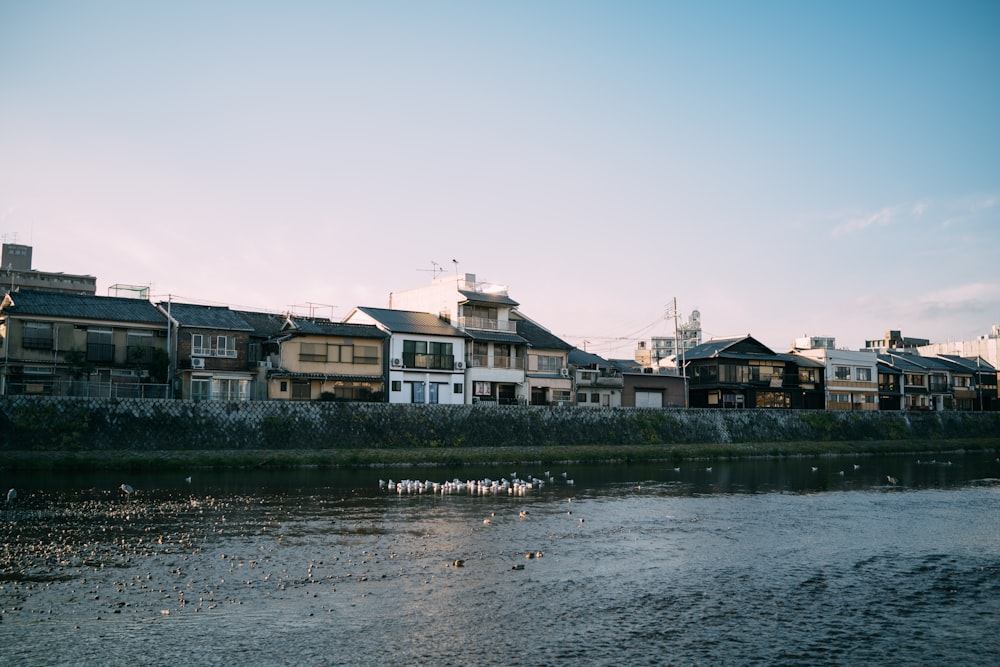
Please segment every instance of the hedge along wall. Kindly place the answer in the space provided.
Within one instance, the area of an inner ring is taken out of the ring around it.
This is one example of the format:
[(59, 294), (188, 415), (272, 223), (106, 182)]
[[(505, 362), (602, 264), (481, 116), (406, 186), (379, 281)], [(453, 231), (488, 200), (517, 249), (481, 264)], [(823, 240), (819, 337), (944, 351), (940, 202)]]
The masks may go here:
[(600, 409), (569, 407), (404, 405), (321, 402), (199, 402), (182, 400), (92, 399), (37, 397), (9, 397), (0, 399), (0, 450), (207, 450), (375, 448), (649, 444), (744, 443), (856, 440), (917, 440), (1000, 437), (1000, 413), (919, 412), (845, 412), (768, 410)]

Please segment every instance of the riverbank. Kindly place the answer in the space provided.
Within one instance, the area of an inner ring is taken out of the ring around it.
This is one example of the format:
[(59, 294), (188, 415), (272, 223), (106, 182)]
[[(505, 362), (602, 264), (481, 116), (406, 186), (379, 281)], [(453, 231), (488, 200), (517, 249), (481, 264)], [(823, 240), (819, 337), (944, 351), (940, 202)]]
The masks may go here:
[(1000, 437), (935, 440), (911, 440), (816, 442), (808, 441), (761, 443), (612, 445), (569, 445), (486, 447), (438, 447), (393, 449), (371, 448), (293, 450), (286, 449), (134, 451), (130, 450), (36, 451), (14, 450), (4, 452), (0, 470), (163, 470), (319, 467), (344, 468), (424, 466), (468, 466), (500, 464), (612, 463), (699, 460), (735, 460), (761, 458), (883, 455), (888, 454), (936, 454), (971, 452), (1000, 452)]

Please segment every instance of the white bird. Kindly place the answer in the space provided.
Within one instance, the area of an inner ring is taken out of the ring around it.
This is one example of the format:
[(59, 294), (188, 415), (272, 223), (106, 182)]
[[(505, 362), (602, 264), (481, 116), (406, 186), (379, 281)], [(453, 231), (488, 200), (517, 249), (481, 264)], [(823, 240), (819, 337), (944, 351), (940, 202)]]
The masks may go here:
[(898, 483), (898, 479), (892, 476), (888, 475), (886, 476), (887, 482), (891, 485), (897, 485)]
[(854, 464), (853, 466), (854, 470), (859, 470), (861, 466), (859, 465), (861, 464)]
[(811, 468), (812, 472), (816, 472), (818, 471), (818, 467), (816, 466), (812, 466)]
[(122, 483), (119, 488), (127, 495), (131, 494), (134, 492), (134, 488), (130, 485), (125, 483)]
[(189, 476), (185, 478), (185, 482), (188, 484), (191, 484), (192, 482), (192, 478), (193, 477)]
[(8, 492), (6, 498), (6, 502), (10, 503), (11, 502), (16, 498), (17, 494), (16, 490), (14, 488), (10, 488)]

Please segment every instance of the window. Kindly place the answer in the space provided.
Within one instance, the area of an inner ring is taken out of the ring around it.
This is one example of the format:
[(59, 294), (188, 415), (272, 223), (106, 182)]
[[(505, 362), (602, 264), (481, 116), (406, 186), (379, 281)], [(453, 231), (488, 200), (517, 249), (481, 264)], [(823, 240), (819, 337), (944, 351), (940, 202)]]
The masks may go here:
[(191, 381), (191, 398), (194, 400), (211, 400), (211, 379), (205, 378), (198, 378)]
[(832, 403), (850, 403), (850, 395), (843, 393), (829, 393), (829, 401)]
[(217, 400), (244, 401), (248, 399), (248, 395), (250, 382), (246, 379), (228, 378), (214, 378), (212, 381), (212, 399)]
[(192, 356), (207, 356), (211, 355), (210, 338), (202, 334), (192, 334)]
[(870, 382), (872, 378), (872, 372), (871, 368), (865, 367), (859, 367), (855, 369), (857, 381)]
[(800, 383), (807, 384), (814, 384), (817, 380), (817, 368), (799, 368), (798, 374)]
[(421, 368), (443, 370), (454, 370), (453, 344), (444, 342), (433, 342), (409, 340), (404, 340), (403, 351), (403, 357), (404, 365), (411, 368)]
[(235, 337), (231, 336), (223, 336), (221, 335), (216, 337), (216, 356), (222, 357), (237, 358), (237, 353), (235, 347)]
[(578, 403), (582, 404), (587, 402), (587, 394), (582, 392), (581, 392), (577, 394), (577, 403)]
[(23, 328), (22, 346), (26, 349), (36, 349), (49, 350), (53, 349), (53, 332), (51, 323), (33, 322), (25, 322)]
[(757, 393), (756, 400), (756, 406), (760, 408), (790, 408), (790, 396), (782, 392), (765, 391)]
[(426, 402), (425, 393), (425, 386), (423, 382), (411, 382), (411, 402), (415, 404), (422, 404)]
[(925, 387), (926, 383), (925, 375), (921, 374), (905, 374), (905, 386)]
[(279, 391), (285, 394), (288, 390), (288, 382), (286, 381), (281, 381), (279, 384)]
[(354, 347), (354, 355), (353, 362), (356, 364), (377, 364), (379, 361), (378, 346), (368, 346), (358, 345)]
[(464, 391), (464, 387), (463, 383), (454, 383), (453, 389), (453, 393), (456, 394), (462, 394)]
[(943, 374), (935, 373), (930, 375), (929, 380), (929, 390), (939, 392), (948, 390), (948, 380), (947, 375)]
[(563, 366), (561, 357), (548, 355), (537, 355), (537, 370), (540, 372), (558, 372)]
[(834, 375), (837, 380), (851, 380), (851, 371), (850, 367), (844, 366), (835, 366), (834, 371)]
[(327, 345), (324, 343), (315, 343), (301, 342), (299, 346), (299, 360), (307, 362), (327, 362)]
[(428, 399), (428, 403), (435, 404), (439, 403), (439, 383), (429, 383)]
[(571, 401), (572, 397), (572, 393), (568, 390), (553, 389), (552, 393), (553, 399), (557, 404), (561, 402), (567, 403)]
[(112, 340), (112, 331), (109, 329), (87, 329), (87, 360), (93, 362), (100, 362), (109, 363), (114, 361), (114, 348)]
[(506, 343), (494, 343), (494, 367), (499, 368), (511, 368), (511, 345)]
[(130, 363), (146, 364), (152, 362), (153, 346), (153, 333), (140, 331), (127, 331), (126, 338), (127, 358)]

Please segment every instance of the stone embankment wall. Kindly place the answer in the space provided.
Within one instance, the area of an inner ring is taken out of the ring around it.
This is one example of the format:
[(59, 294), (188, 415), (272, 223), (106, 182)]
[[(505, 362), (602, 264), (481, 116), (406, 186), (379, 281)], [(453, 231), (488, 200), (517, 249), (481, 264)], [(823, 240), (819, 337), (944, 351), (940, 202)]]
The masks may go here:
[(852, 412), (760, 410), (609, 409), (502, 406), (403, 405), (319, 402), (200, 402), (176, 400), (135, 400), (10, 397), (0, 399), (0, 450), (207, 450), (396, 448), (419, 447), (678, 444), (869, 440), (922, 440), (1000, 437), (1000, 413)]

